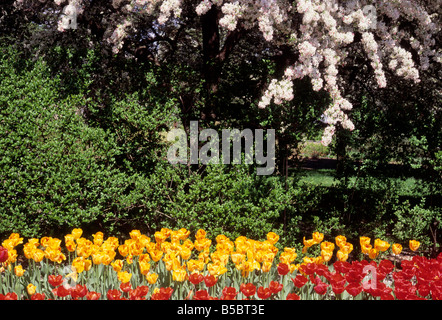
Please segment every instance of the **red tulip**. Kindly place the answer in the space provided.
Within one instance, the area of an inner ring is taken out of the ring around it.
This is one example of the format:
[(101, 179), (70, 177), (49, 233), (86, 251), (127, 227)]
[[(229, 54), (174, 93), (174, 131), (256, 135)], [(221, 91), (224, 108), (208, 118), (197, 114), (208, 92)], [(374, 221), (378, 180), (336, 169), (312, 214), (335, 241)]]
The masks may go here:
[(233, 287), (225, 287), (222, 292), (222, 300), (234, 300), (237, 294), (237, 292), (235, 288)]
[(340, 273), (346, 274), (344, 273), (346, 273), (350, 270), (351, 266), (351, 264), (349, 262), (345, 261), (336, 261), (333, 265), (335, 270)]
[(271, 292), (269, 288), (265, 288), (261, 286), (261, 287), (258, 288), (257, 293), (258, 297), (261, 299), (267, 299), (271, 296)]
[(359, 283), (364, 278), (364, 274), (362, 272), (362, 268), (361, 270), (357, 270), (360, 268), (353, 269), (352, 267), (345, 275), (345, 279), (350, 283)]
[(321, 281), (319, 277), (318, 276), (315, 280), (315, 282), (316, 284), (314, 288), (315, 292), (321, 295), (324, 295), (327, 291), (327, 289), (329, 285)]
[(381, 272), (387, 274), (391, 272), (394, 268), (394, 266), (392, 262), (389, 260), (385, 259), (381, 261), (380, 262), (378, 268)]
[(382, 294), (381, 296), (381, 300), (393, 300), (396, 299), (392, 296), (394, 295), (388, 294)]
[(251, 283), (246, 283), (248, 284), (241, 284), (240, 287), (240, 291), (247, 297), (253, 296), (256, 292), (256, 287), (255, 285)]
[(296, 295), (298, 294), (293, 293), (289, 293), (286, 298), (286, 300), (300, 300), (300, 296)]
[(88, 292), (86, 285), (82, 285), (78, 284), (73, 288), (71, 288), (70, 293), (72, 298), (76, 299), (79, 298), (83, 298)]
[(306, 264), (302, 264), (299, 269), (300, 272), (307, 275), (311, 275), (315, 272), (317, 265), (318, 264), (312, 263), (308, 263)]
[(53, 275), (49, 275), (48, 278), (48, 282), (52, 285), (50, 286), (56, 287), (60, 286), (63, 282), (63, 278), (62, 275), (56, 275), (58, 276)]
[(198, 284), (204, 280), (204, 276), (201, 274), (196, 273), (192, 273), (188, 278), (188, 279), (193, 285), (197, 285)]
[(269, 285), (269, 288), (272, 294), (275, 294), (281, 291), (283, 287), (283, 284), (278, 283), (280, 282), (275, 281), (271, 281)]
[(0, 247), (0, 263), (2, 263), (8, 260), (8, 250), (5, 248), (1, 246)]
[(110, 289), (112, 290), (108, 290), (107, 295), (108, 300), (120, 300), (121, 296), (121, 292), (119, 290), (115, 289)]
[(58, 287), (53, 289), (52, 292), (55, 296), (61, 297), (65, 297), (69, 295), (71, 290), (70, 288), (68, 289), (63, 286), (58, 286)]
[(0, 294), (0, 300), (17, 300), (18, 298), (17, 294), (12, 292), (13, 293), (9, 292), (11, 293), (7, 293), (6, 295)]
[(101, 296), (101, 294), (93, 291), (91, 291), (86, 294), (87, 301), (88, 300), (98, 300)]
[(282, 276), (283, 276), (289, 273), (290, 269), (288, 265), (284, 263), (279, 263), (277, 267), (278, 274)]
[(207, 291), (208, 290), (198, 290), (200, 291), (196, 291), (194, 296), (193, 299), (196, 300), (210, 300), (211, 298)]
[(119, 287), (120, 287), (120, 290), (126, 293), (130, 291), (132, 288), (131, 283), (129, 282), (125, 282), (127, 283), (121, 283)]
[(217, 278), (215, 276), (211, 275), (208, 275), (204, 277), (204, 281), (206, 286), (209, 287), (210, 287), (214, 286), (217, 282)]
[(130, 299), (133, 300), (140, 300), (144, 299), (147, 294), (149, 290), (149, 287), (147, 286), (139, 286), (134, 289), (135, 290), (130, 290), (129, 293)]
[(308, 280), (307, 278), (303, 276), (298, 274), (293, 280), (293, 278), (291, 279), (296, 287), (300, 288), (304, 286), (307, 282)]
[(45, 298), (46, 298), (44, 293), (36, 293), (31, 296), (31, 300), (45, 300)]
[(352, 282), (347, 285), (346, 288), (345, 288), (348, 293), (354, 297), (358, 295), (362, 290), (362, 286), (358, 283)]
[(425, 284), (419, 284), (418, 282), (417, 286), (417, 290), (420, 296), (424, 297), (430, 294), (430, 289), (429, 285)]
[(331, 275), (331, 274), (327, 266), (322, 264), (317, 264), (315, 268), (315, 273), (320, 276), (323, 276), (328, 279)]
[(332, 289), (335, 294), (341, 294), (345, 289), (344, 285), (342, 284), (332, 284)]
[(169, 300), (173, 292), (173, 289), (170, 287), (166, 288), (160, 288), (159, 292), (152, 294), (151, 299), (154, 300)]

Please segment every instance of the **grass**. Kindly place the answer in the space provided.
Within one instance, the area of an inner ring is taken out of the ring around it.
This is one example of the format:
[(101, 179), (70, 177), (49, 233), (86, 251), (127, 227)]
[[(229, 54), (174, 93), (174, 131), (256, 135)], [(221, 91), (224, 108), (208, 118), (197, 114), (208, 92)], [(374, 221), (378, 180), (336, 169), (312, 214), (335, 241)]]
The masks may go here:
[[(305, 184), (315, 186), (331, 187), (339, 182), (334, 176), (336, 170), (332, 169), (316, 169), (314, 170), (302, 170), (297, 173), (297, 177), (299, 178), (299, 184)], [(399, 193), (400, 196), (421, 196), (423, 195), (421, 190), (418, 190), (418, 186), (422, 185), (419, 179), (413, 177), (409, 177), (405, 179), (395, 178), (390, 178), (392, 182), (398, 186), (400, 192)], [(356, 181), (357, 177), (353, 176), (349, 178), (349, 186), (353, 186)]]

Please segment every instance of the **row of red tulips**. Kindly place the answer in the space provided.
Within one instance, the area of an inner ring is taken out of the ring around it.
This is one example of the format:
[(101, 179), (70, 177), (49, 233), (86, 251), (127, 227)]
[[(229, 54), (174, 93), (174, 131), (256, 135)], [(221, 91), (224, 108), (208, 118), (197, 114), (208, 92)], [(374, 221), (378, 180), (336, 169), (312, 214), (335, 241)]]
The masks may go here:
[[(218, 278), (210, 274), (206, 275), (195, 273), (189, 275), (187, 279), (193, 286), (193, 290), (184, 293), (180, 299), (207, 300), (231, 300), (240, 298), (245, 299), (273, 299), (283, 288), (283, 277), (289, 277), (293, 285), (289, 292), (284, 298), (288, 300), (299, 300), (302, 292), (315, 293), (320, 296), (332, 296), (336, 299), (340, 299), (344, 293), (354, 297), (362, 295), (383, 300), (391, 300), (395, 299), (406, 300), (442, 300), (442, 252), (435, 260), (420, 256), (415, 256), (410, 260), (403, 260), (399, 271), (389, 259), (381, 260), (378, 264), (374, 261), (369, 262), (365, 260), (349, 262), (345, 261), (336, 261), (331, 268), (323, 264), (310, 263), (302, 265), (295, 274), (291, 274), (287, 264), (279, 263), (277, 269), (281, 282), (271, 281), (267, 287), (261, 286), (257, 287), (254, 283), (241, 283), (239, 288), (229, 286), (223, 287), (221, 297), (210, 296), (208, 289), (218, 283)], [(156, 288), (151, 291), (148, 285), (141, 285), (133, 288), (130, 282), (121, 283), (118, 289), (107, 290), (106, 297), (110, 300), (169, 300), (174, 290), (172, 287)], [(53, 288), (52, 293), (55, 298), (96, 300), (101, 298), (101, 292), (89, 291), (86, 285), (77, 284), (71, 288), (63, 285), (63, 275), (50, 275), (47, 280)], [(41, 293), (35, 292), (35, 288), (31, 284), (27, 289), (31, 300), (44, 300), (50, 298)], [(0, 294), (0, 300), (16, 300), (18, 296), (14, 293)], [(370, 279), (366, 280), (368, 272), (372, 273)]]

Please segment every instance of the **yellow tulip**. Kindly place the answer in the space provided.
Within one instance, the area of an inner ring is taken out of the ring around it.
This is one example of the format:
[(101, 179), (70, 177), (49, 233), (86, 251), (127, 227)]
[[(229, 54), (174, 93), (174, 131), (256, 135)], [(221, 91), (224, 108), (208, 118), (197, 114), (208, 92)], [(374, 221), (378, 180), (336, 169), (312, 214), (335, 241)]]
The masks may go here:
[(64, 237), (65, 243), (71, 241), (75, 241), (74, 235), (72, 234), (66, 234)]
[(409, 246), (412, 251), (416, 251), (419, 247), (420, 246), (420, 242), (416, 240), (409, 240)]
[(76, 229), (73, 229), (71, 233), (74, 238), (75, 239), (79, 239), (83, 233), (83, 230), (79, 228), (74, 228)]
[(171, 238), (171, 242), (174, 243), (179, 244), (180, 239), (180, 235), (178, 231), (172, 231), (170, 236)]
[(35, 294), (36, 290), (36, 286), (31, 283), (29, 283), (27, 287), (27, 291), (30, 296), (33, 296), (31, 295)]
[(285, 264), (289, 264), (295, 260), (297, 256), (295, 252), (294, 254), (290, 252), (285, 251), (287, 252), (281, 252), (279, 259), (280, 262)]
[(232, 252), (230, 256), (232, 260), (232, 261), (234, 264), (238, 264), (242, 263), (245, 259), (245, 255), (243, 253), (233, 252), (233, 254)]
[(22, 266), (23, 265), (19, 265), (14, 267), (14, 272), (17, 277), (19, 277), (23, 276), (25, 271)]
[(360, 244), (362, 248), (362, 246), (366, 246), (370, 245), (371, 238), (370, 240), (370, 238), (365, 236), (361, 236), (360, 239)]
[(319, 257), (316, 257), (314, 262), (317, 264), (323, 264), (325, 260), (324, 259), (322, 256), (317, 256)]
[(390, 247), (390, 244), (387, 242), (380, 239), (376, 239), (374, 243), (374, 248), (379, 251), (384, 252)]
[(164, 234), (163, 235), (167, 238), (166, 239), (171, 235), (172, 230), (168, 228), (161, 228), (160, 232)]
[(226, 241), (230, 240), (228, 237), (222, 234), (221, 234), (219, 235), (215, 238), (215, 239), (217, 243), (222, 243)]
[(104, 253), (100, 251), (100, 252), (93, 253), (92, 256), (92, 262), (96, 265), (98, 265), (102, 263), (105, 255), (104, 254)]
[(148, 282), (148, 283), (152, 285), (153, 284), (157, 281), (158, 277), (158, 274), (154, 273), (151, 273), (145, 276), (145, 277)]
[(173, 272), (172, 277), (173, 281), (177, 281), (180, 282), (185, 281), (187, 277), (187, 273), (185, 269), (181, 268), (177, 268), (179, 269), (173, 270)]
[(315, 258), (305, 256), (303, 259), (303, 263), (307, 264), (310, 263), (315, 263)]
[(229, 254), (227, 253), (222, 252), (218, 251), (216, 251), (211, 254), (210, 254), (212, 262), (216, 263), (225, 264), (223, 265), (227, 264), (229, 258)]
[(263, 261), (261, 269), (264, 272), (268, 272), (270, 271), (272, 266), (272, 262), (268, 261)]
[(373, 248), (371, 249), (370, 249), (368, 254), (370, 259), (374, 259), (378, 256), (379, 252), (379, 251), (374, 248)]
[(172, 258), (174, 259), (169, 259), (165, 260), (163, 259), (164, 262), (167, 270), (170, 271), (175, 269), (181, 265), (179, 260), (176, 258)]
[(116, 252), (112, 250), (104, 250), (103, 252), (103, 256), (102, 263), (103, 265), (107, 265), (111, 264), (114, 259), (116, 255)]
[(144, 235), (141, 235), (138, 239), (138, 241), (143, 245), (141, 246), (146, 247), (151, 241), (151, 240), (148, 236)]
[(51, 241), (51, 238), (49, 237), (42, 237), (40, 240), (41, 245), (45, 247), (47, 247), (48, 246), (50, 241)]
[[(264, 262), (268, 262), (272, 263), (275, 257), (275, 253), (271, 252), (266, 252), (264, 253), (263, 254), (262, 261)], [(296, 255), (296, 253), (294, 254)], [(296, 256), (294, 257), (296, 258)]]
[(335, 247), (334, 243), (326, 241), (325, 241), (321, 243), (321, 250), (328, 251), (334, 252), (333, 251)]
[(194, 246), (197, 251), (201, 251), (205, 249), (210, 247), (211, 243), (211, 240), (206, 238), (201, 238), (203, 239), (199, 239), (195, 240), (194, 245)]
[(140, 270), (143, 275), (147, 275), (147, 274), (149, 271), (151, 266), (148, 261), (144, 260), (140, 261), (139, 262)]
[(14, 248), (16, 246), (23, 243), (23, 238), (17, 233), (11, 233), (8, 239), (4, 241), (3, 240), (2, 246), (9, 250)]
[(402, 245), (397, 243), (396, 243), (392, 245), (392, 251), (394, 255), (399, 255), (401, 253), (402, 249)]
[(207, 248), (200, 252), (198, 256), (198, 260), (199, 260), (203, 261), (206, 265), (210, 260), (209, 253), (209, 249)]
[(119, 245), (119, 241), (118, 238), (114, 237), (109, 237), (103, 242), (102, 247), (103, 249), (108, 250), (115, 250), (117, 249)]
[(92, 235), (94, 240), (93, 239), (94, 244), (98, 245), (96, 246), (101, 246), (103, 242), (103, 236), (104, 236), (102, 232), (98, 232)]
[(192, 252), (191, 251), (191, 250), (185, 247), (182, 247), (179, 254), (180, 254), (180, 257), (184, 260), (188, 260), (190, 257)]
[(166, 240), (167, 238), (167, 236), (162, 232), (157, 231), (156, 233), (155, 231), (154, 237), (157, 244), (159, 244)]
[(117, 273), (117, 277), (120, 282), (125, 283), (129, 282), (132, 276), (132, 274), (126, 271), (121, 271)]
[(37, 262), (37, 263), (42, 261), (44, 257), (44, 251), (40, 249), (37, 249), (33, 251), (32, 255), (32, 259), (36, 262)]
[(338, 250), (336, 255), (338, 260), (341, 261), (346, 261), (348, 258), (348, 252), (343, 252), (345, 251)]
[(318, 244), (323, 241), (324, 235), (323, 233), (315, 232), (312, 235), (313, 239), (316, 245), (317, 244)]
[(347, 243), (341, 244), (340, 249), (342, 251), (348, 254), (352, 251), (353, 251), (353, 245), (351, 243), (345, 242)]
[(227, 272), (227, 268), (222, 264), (218, 263), (209, 263), (208, 265), (207, 263), (207, 268), (210, 274), (217, 277)]
[(324, 261), (330, 261), (333, 255), (333, 251), (327, 250), (321, 250), (321, 255)]
[(190, 231), (184, 228), (182, 228), (178, 230), (179, 238), (180, 240), (184, 241), (189, 237), (190, 233)]
[(76, 272), (79, 273), (84, 272), (82, 271), (87, 271), (91, 268), (92, 262), (91, 260), (88, 260), (83, 257), (80, 256), (80, 257), (75, 258), (72, 263), (72, 267), (75, 268)]
[(315, 244), (316, 244), (315, 240), (313, 239), (306, 240), (304, 236), (303, 238), (303, 241), (304, 247), (308, 248), (309, 247), (310, 247)]
[(161, 258), (163, 254), (164, 253), (160, 250), (155, 249), (150, 251), (149, 252), (149, 253), (151, 257), (151, 258), (154, 262), (158, 262)]
[(8, 250), (8, 251), (12, 250), (15, 246), (15, 240), (13, 239), (7, 239), (2, 242), (2, 246)]
[(347, 240), (345, 236), (342, 235), (338, 235), (335, 239), (336, 244), (341, 248), (343, 245), (344, 247), (347, 242), (346, 240)]
[(372, 246), (369, 244), (364, 244), (366, 243), (362, 244), (361, 245), (361, 250), (363, 254), (368, 254), (370, 250), (371, 248), (372, 250)]
[(76, 249), (76, 244), (73, 240), (71, 241), (66, 241), (66, 244), (65, 245), (68, 251), (70, 252), (74, 252)]
[(140, 238), (141, 234), (140, 230), (131, 230), (129, 234), (131, 239), (138, 240)]
[(124, 262), (122, 261), (124, 260), (118, 259), (116, 260), (115, 261), (111, 263), (111, 265), (113, 268), (115, 272), (120, 272), (122, 270)]
[(292, 273), (297, 270), (299, 269), (300, 264), (290, 264), (290, 273)]
[(204, 239), (206, 236), (206, 231), (202, 229), (199, 229), (196, 233), (195, 237), (197, 240)]
[(269, 232), (267, 235), (267, 239), (270, 243), (274, 245), (279, 239), (279, 235), (277, 235), (277, 234), (273, 232)]
[(24, 254), (27, 259), (32, 259), (33, 253), (36, 249), (37, 251), (37, 245), (36, 245), (32, 243), (28, 242), (23, 246), (23, 250)]
[(204, 265), (205, 265), (204, 261), (191, 259), (187, 261), (187, 269), (190, 271), (188, 272), (201, 271), (204, 269)]

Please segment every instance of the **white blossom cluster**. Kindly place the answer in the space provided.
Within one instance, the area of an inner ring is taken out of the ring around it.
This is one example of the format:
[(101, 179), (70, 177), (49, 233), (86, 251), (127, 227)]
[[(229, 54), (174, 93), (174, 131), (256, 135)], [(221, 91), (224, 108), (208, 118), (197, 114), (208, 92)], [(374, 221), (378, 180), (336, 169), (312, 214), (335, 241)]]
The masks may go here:
[[(324, 131), (323, 144), (330, 143), (337, 123), (350, 130), (355, 127), (344, 111), (352, 109), (352, 103), (342, 96), (340, 86), (343, 82), (338, 71), (348, 54), (348, 46), (354, 42), (356, 33), (363, 35), (360, 41), (374, 71), (374, 77), (379, 88), (386, 87), (385, 67), (391, 70), (399, 76), (418, 82), (420, 75), (419, 71), (427, 69), (433, 63), (442, 63), (442, 50), (435, 50), (435, 35), (442, 30), (436, 13), (431, 15), (415, 0), (284, 0), (201, 0), (195, 4), (195, 10), (198, 15), (204, 15), (215, 5), (223, 13), (219, 21), (220, 26), (230, 31), (239, 27), (247, 29), (258, 27), (266, 41), (280, 41), (287, 39), (285, 44), (291, 46), (295, 52), (299, 53), (299, 60), (293, 65), (288, 67), (281, 79), (272, 79), (259, 104), (260, 109), (272, 103), (279, 104), (293, 99), (293, 81), (306, 77), (310, 79), (314, 90), (326, 90), (333, 101), (324, 114), (329, 126)], [(112, 0), (113, 6), (122, 12), (120, 22), (110, 34), (108, 41), (114, 45), (114, 52), (118, 52), (121, 48), (123, 40), (132, 26), (130, 22), (130, 12), (155, 15), (160, 24), (164, 24), (172, 17), (178, 18), (181, 13), (181, 7), (186, 0), (131, 0), (129, 5), (123, 5), (121, 0)], [(59, 6), (74, 5), (81, 15), (86, 0), (53, 0)], [(419, 55), (419, 66), (415, 64), (408, 49), (400, 45), (405, 38)], [(417, 25), (412, 35), (396, 23), (400, 19)], [(386, 16), (393, 21), (387, 24), (378, 17)], [(295, 16), (301, 15), (300, 25), (293, 23)], [(434, 12), (438, 11), (439, 1), (434, 1)], [(29, 0), (17, 0), (15, 4), (19, 6)]]

